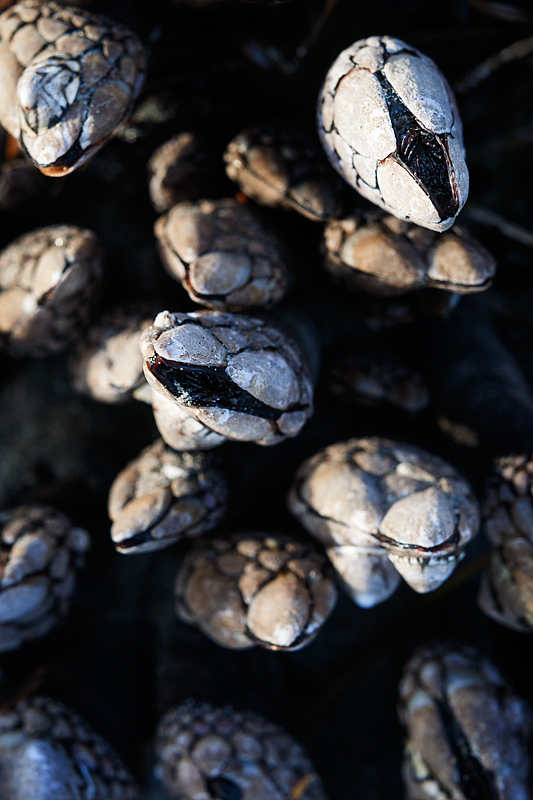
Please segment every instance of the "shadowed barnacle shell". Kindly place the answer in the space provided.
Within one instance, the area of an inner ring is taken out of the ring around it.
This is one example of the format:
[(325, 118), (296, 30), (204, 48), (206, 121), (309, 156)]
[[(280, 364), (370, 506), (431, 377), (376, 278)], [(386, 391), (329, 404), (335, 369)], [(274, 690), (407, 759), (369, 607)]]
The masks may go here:
[(76, 571), (83, 567), (85, 554), (91, 543), (86, 531), (78, 527), (73, 527), (67, 517), (52, 507), (26, 504), (0, 514), (0, 653), (16, 649), (27, 641), (43, 637), (67, 614), (70, 604), (70, 598), (75, 587)]
[(177, 615), (184, 621), (195, 625), (219, 645), (232, 649), (246, 649), (256, 645), (279, 651), (299, 650), (314, 639), (333, 610), (337, 599), (337, 591), (327, 559), (312, 545), (281, 535), (266, 533), (235, 534), (228, 540), (215, 539), (196, 544), (184, 561), (177, 575), (175, 589)]
[[(172, 314), (166, 310), (157, 315), (153, 326), (145, 331), (141, 344), (146, 378), (154, 390), (170, 401), (160, 407), (160, 418), (169, 408), (172, 417), (167, 430), (177, 432), (167, 443), (175, 447), (183, 421), (182, 411), (205, 426), (194, 431), (189, 427), (186, 432), (203, 440), (202, 449), (216, 445), (210, 431), (221, 437), (220, 443), (226, 439), (255, 442), (262, 445), (272, 445), (297, 435), (312, 413), (312, 387), (307, 368), (295, 341), (271, 323), (247, 316), (208, 311)], [(164, 438), (167, 427), (159, 418), (156, 422)]]
[(312, 763), (302, 747), (280, 727), (269, 722), (257, 713), (246, 711), (237, 711), (230, 707), (218, 708), (191, 699), (166, 714), (159, 723), (156, 738), (157, 765), (156, 774), (173, 797), (183, 800), (197, 800), (211, 798), (221, 800), (327, 800), (321, 781), (314, 771)]
[(513, 455), (497, 459), (489, 482), (483, 507), (484, 529), (492, 545), (490, 564), (483, 577), (478, 600), (481, 609), (492, 618), (512, 629), (524, 632), (533, 632), (533, 458), (529, 455)]
[(429, 288), (398, 295), (386, 297), (357, 292), (351, 297), (352, 312), (370, 331), (379, 332), (405, 325), (422, 319), (439, 317), (444, 318), (451, 314), (457, 306), (461, 298), (460, 294), (438, 289)]
[(328, 158), (342, 177), (364, 197), (397, 217), (436, 231), (443, 231), (450, 228), (467, 199), (469, 179), (465, 162), (461, 120), (454, 96), (445, 78), (431, 59), (399, 39), (387, 36), (372, 36), (356, 42), (340, 54), (329, 70), (320, 94), (317, 113), (319, 134)]
[(135, 553), (162, 549), (184, 538), (197, 536), (216, 526), (226, 511), (227, 483), (214, 465), (210, 455), (198, 452), (175, 452), (160, 439), (145, 449), (118, 474), (110, 488), (108, 508), (112, 522), (111, 537), (118, 551), (122, 553)]
[(130, 112), (142, 84), (145, 68), (144, 50), (138, 38), (125, 27), (106, 18), (77, 7), (70, 7), (48, 0), (22, 0), (0, 14), (0, 123), (18, 140), (33, 162), (44, 174), (57, 177), (68, 174), (92, 157), (105, 143)]
[(464, 294), (486, 290), (491, 284), (496, 268), (494, 258), (463, 230), (456, 227), (441, 235), (382, 212), (354, 214), (341, 220), (331, 220), (325, 228), (323, 249), (325, 257), (324, 264), (332, 276), (349, 289), (365, 291), (376, 295), (391, 296), (427, 287)]
[(163, 213), (179, 202), (194, 200), (199, 198), (199, 190), (197, 185), (200, 172), (206, 169), (207, 152), (205, 147), (194, 133), (184, 132), (173, 137), (158, 148), (152, 155), (148, 163), (149, 185), (149, 192), (152, 203), (158, 213)]
[(133, 779), (115, 752), (80, 716), (58, 701), (42, 696), (35, 696), (20, 702), (13, 708), (0, 711), (0, 773), (2, 777), (2, 797), (6, 800), (88, 800), (137, 800), (139, 793)]
[(224, 155), (228, 177), (237, 183), (245, 195), (266, 206), (279, 206), (295, 210), (310, 219), (320, 221), (337, 216), (341, 210), (341, 204), (334, 174), (330, 175), (327, 165), (322, 164), (323, 156), (301, 135), (270, 126), (245, 130), (231, 141)]
[(144, 384), (143, 363), (140, 347), (141, 334), (150, 325), (152, 317), (147, 308), (133, 307), (119, 307), (105, 314), (100, 321), (90, 328), (84, 340), (78, 346), (69, 361), (72, 384), (77, 391), (91, 396), (95, 399), (107, 403), (122, 403), (130, 399), (137, 388)]
[(371, 406), (385, 403), (414, 414), (426, 408), (430, 398), (428, 389), (421, 375), (395, 350), (373, 346), (367, 347), (354, 347), (351, 352), (342, 353), (335, 357), (327, 379), (331, 393), (348, 402)]
[(0, 253), (0, 346), (13, 356), (44, 356), (62, 349), (75, 338), (88, 323), (90, 311), (102, 275), (102, 252), (96, 235), (91, 231), (68, 225), (55, 225), (38, 229), (19, 237)]
[(329, 556), (354, 601), (364, 607), (370, 607), (390, 596), (397, 587), (400, 574), (416, 592), (425, 593), (438, 588), (451, 574), (463, 554), (464, 547), (477, 532), (480, 523), (477, 504), (468, 485), (455, 469), (441, 459), (413, 446), (375, 437), (348, 440), (328, 447), (303, 463), (299, 469), (289, 495), (289, 508), (309, 532), (325, 545)]
[(163, 263), (171, 276), (178, 279), (195, 302), (217, 309), (236, 311), (251, 307), (272, 305), (282, 299), (288, 287), (288, 277), (282, 245), (274, 234), (266, 230), (249, 209), (232, 199), (215, 200), (203, 200), (197, 203), (181, 203), (173, 207), (170, 212), (157, 220), (154, 229)]
[(435, 645), (420, 648), (406, 665), (399, 689), (400, 696), (399, 715), (407, 730), (403, 769), (407, 800), (468, 800), (486, 798), (492, 800), (525, 800), (529, 795), (527, 786), (529, 769), (527, 742), (531, 728), (531, 713), (526, 703), (515, 695), (492, 664), (473, 648)]

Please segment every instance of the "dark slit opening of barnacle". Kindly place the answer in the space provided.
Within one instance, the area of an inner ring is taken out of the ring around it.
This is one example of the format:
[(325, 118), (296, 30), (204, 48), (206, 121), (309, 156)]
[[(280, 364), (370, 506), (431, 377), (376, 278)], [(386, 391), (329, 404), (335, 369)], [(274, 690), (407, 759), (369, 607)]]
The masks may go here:
[(220, 777), (218, 778), (214, 778), (208, 781), (207, 785), (210, 796), (218, 800), (241, 800), (242, 796), (242, 789), (232, 781), (224, 777)]
[(468, 742), (462, 729), (446, 701), (436, 700), (437, 705), (450, 747), (455, 758), (459, 779), (460, 787), (465, 797), (471, 800), (498, 800), (499, 794), (496, 788), (493, 777), (489, 771), (485, 770), (471, 750)]
[(431, 279), (427, 281), (427, 287), (442, 290), (454, 291), (466, 294), (471, 293), (478, 292), (483, 288), (488, 288), (492, 285), (493, 279), (490, 276), (478, 283), (464, 284), (452, 281), (440, 281), (436, 279)]
[[(40, 165), (42, 169), (52, 169), (55, 171), (60, 171), (68, 169), (76, 163), (82, 156), (86, 156), (90, 151), (90, 149), (84, 151), (77, 139), (66, 153), (55, 161), (54, 164)], [(26, 147), (23, 140), (21, 140), (21, 146), (31, 160), (34, 161)]]
[[(116, 547), (118, 547), (123, 550), (138, 546), (150, 541), (153, 541), (153, 537), (151, 536), (150, 529), (143, 531), (139, 532), (124, 540), (116, 543)], [(155, 524), (150, 527), (154, 527), (156, 523)], [(161, 520), (157, 520), (158, 523)]]
[[(222, 366), (200, 366), (171, 361), (161, 358), (155, 358), (146, 362), (150, 371), (183, 405), (199, 407), (215, 407), (248, 414), (275, 421), (287, 409), (281, 410), (272, 408), (243, 389), (231, 380)], [(300, 404), (294, 404), (289, 407), (290, 410), (304, 410)]]
[(381, 543), (390, 545), (403, 550), (413, 550), (426, 553), (435, 553), (443, 550), (447, 548), (451, 545), (457, 545), (460, 540), (460, 535), (458, 530), (456, 529), (452, 535), (446, 540), (440, 544), (430, 547), (422, 547), (418, 545), (400, 542), (392, 538), (380, 533), (376, 534), (375, 536)]
[(450, 182), (449, 167), (449, 157), (445, 138), (446, 134), (439, 136), (421, 126), (414, 116), (404, 104), (388, 80), (381, 72), (377, 73), (383, 90), (397, 142), (398, 156), (401, 163), (406, 166), (426, 191), (438, 212), (442, 221), (456, 214), (459, 208), (459, 202), (456, 187)]

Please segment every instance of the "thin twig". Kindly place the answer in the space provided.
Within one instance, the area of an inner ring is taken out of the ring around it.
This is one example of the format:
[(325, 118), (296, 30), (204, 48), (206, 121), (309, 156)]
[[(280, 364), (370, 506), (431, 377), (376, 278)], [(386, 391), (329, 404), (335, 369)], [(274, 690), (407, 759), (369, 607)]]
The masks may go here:
[(296, 51), (296, 58), (301, 61), (307, 54), (310, 48), (314, 43), (321, 32), (333, 10), (337, 4), (338, 0), (326, 0), (323, 12), (312, 29), (309, 35), (299, 46)]
[(533, 22), (533, 14), (527, 9), (512, 5), (508, 3), (496, 2), (493, 0), (470, 0), (470, 4), (481, 13), (511, 22), (526, 23)]
[(502, 234), (529, 247), (533, 247), (533, 232), (507, 220), (502, 216), (491, 210), (473, 203), (468, 203), (464, 210), (464, 215), (479, 223), (487, 226), (496, 228)]
[(454, 88), (457, 93), (464, 93), (471, 90), (505, 64), (525, 57), (533, 53), (533, 37), (528, 37), (512, 44), (479, 64), (472, 70), (461, 80), (455, 84)]
[(336, 5), (339, 0), (325, 0), (324, 8), (319, 18), (304, 41), (297, 47), (293, 58), (287, 59), (278, 48), (273, 45), (264, 45), (254, 40), (244, 44), (244, 51), (249, 58), (264, 69), (268, 69), (275, 66), (287, 75), (292, 75), (299, 69), (309, 50), (319, 36)]

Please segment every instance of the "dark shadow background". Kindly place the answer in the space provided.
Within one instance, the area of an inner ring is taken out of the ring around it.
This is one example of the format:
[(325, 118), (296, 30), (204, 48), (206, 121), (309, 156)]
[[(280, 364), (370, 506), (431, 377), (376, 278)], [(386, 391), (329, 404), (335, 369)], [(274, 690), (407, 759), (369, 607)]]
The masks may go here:
[[(94, 545), (67, 623), (44, 641), (1, 658), (1, 670), (19, 680), (44, 666), (41, 690), (71, 705), (114, 745), (145, 788), (144, 798), (164, 797), (151, 778), (151, 738), (160, 713), (189, 697), (258, 710), (296, 735), (310, 751), (332, 800), (400, 798), (402, 734), (396, 715), (397, 685), (403, 665), (415, 646), (433, 639), (451, 639), (477, 646), (496, 663), (520, 694), (532, 701), (532, 639), (497, 626), (478, 610), (475, 597), (488, 546), (480, 535), (453, 577), (434, 595), (418, 596), (404, 585), (389, 601), (371, 610), (359, 609), (344, 595), (322, 634), (303, 652), (279, 655), (256, 649), (239, 654), (223, 650), (174, 618), (171, 583), (186, 546), (141, 556), (118, 556), (110, 545), (106, 503), (109, 486), (120, 469), (157, 435), (150, 408), (139, 403), (112, 408), (75, 394), (68, 384), (67, 353), (41, 361), (16, 362), (0, 355), (0, 506), (36, 500), (53, 502), (91, 532)], [(96, 230), (107, 254), (102, 309), (146, 298), (172, 310), (192, 310), (190, 298), (162, 271), (151, 230), (156, 217), (147, 194), (146, 162), (155, 148), (176, 132), (192, 130), (203, 135), (212, 152), (211, 197), (234, 196), (236, 188), (224, 175), (222, 156), (226, 143), (243, 128), (270, 120), (292, 125), (315, 138), (315, 102), (325, 72), (340, 51), (357, 39), (374, 34), (398, 35), (433, 58), (453, 85), (481, 61), (519, 39), (533, 35), (532, 22), (514, 22), (495, 16), (497, 3), (453, 0), (441, 6), (421, 0), (339, 0), (299, 68), (285, 73), (275, 62), (290, 62), (323, 13), (323, 0), (295, 0), (282, 4), (219, 2), (204, 6), (161, 0), (103, 0), (86, 5), (136, 29), (150, 51), (148, 78), (132, 119), (87, 167), (63, 179), (47, 181), (34, 201), (0, 214), (0, 247), (37, 226), (72, 222)], [(233, 488), (227, 529), (298, 530), (285, 508), (285, 497), (298, 464), (317, 449), (352, 435), (384, 435), (415, 443), (449, 460), (469, 478), (479, 496), (494, 455), (533, 448), (533, 250), (493, 229), (471, 223), (471, 230), (498, 259), (498, 274), (493, 287), (484, 296), (464, 298), (448, 319), (422, 318), (398, 330), (381, 333), (418, 365), (432, 392), (431, 407), (415, 418), (387, 407), (371, 409), (341, 404), (329, 393), (324, 376), (318, 383), (315, 415), (298, 438), (271, 449), (229, 443), (218, 451)], [(464, 123), (472, 201), (527, 229), (533, 228), (533, 58), (507, 64), (472, 91), (458, 97)], [(296, 305), (313, 319), (323, 347), (323, 377), (332, 354), (341, 346), (366, 347), (374, 334), (365, 327), (361, 304), (330, 285), (321, 272), (320, 226), (291, 214), (262, 209), (263, 218), (284, 238), (297, 281), (287, 306)], [(467, 447), (442, 432), (442, 418), (474, 429), (479, 445)], [(365, 206), (352, 192), (346, 202)], [(468, 223), (468, 205), (461, 218)]]

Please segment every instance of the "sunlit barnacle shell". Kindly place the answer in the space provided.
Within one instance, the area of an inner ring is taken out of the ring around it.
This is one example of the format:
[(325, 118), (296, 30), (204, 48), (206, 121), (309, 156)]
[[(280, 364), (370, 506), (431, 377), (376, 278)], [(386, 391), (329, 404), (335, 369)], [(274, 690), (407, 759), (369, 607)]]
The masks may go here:
[(329, 556), (352, 598), (362, 607), (370, 607), (390, 596), (398, 585), (400, 574), (415, 591), (423, 593), (435, 590), (449, 577), (462, 557), (465, 546), (475, 534), (479, 526), (478, 508), (469, 486), (456, 470), (440, 458), (413, 446), (375, 437), (351, 440), (330, 446), (303, 463), (299, 469), (289, 495), (289, 508), (309, 532), (325, 545)]
[(310, 643), (317, 635), (333, 610), (338, 595), (327, 559), (312, 545), (282, 535), (267, 533), (246, 533), (196, 544), (180, 567), (175, 583), (176, 611), (181, 620), (195, 625), (219, 645), (232, 649), (246, 649), (255, 645), (278, 651), (298, 650)]
[(399, 295), (409, 291), (425, 288), (433, 288), (463, 294), (484, 291), (490, 287), (496, 268), (496, 263), (492, 256), (463, 230), (456, 226), (450, 231), (440, 234), (377, 211), (366, 213), (357, 213), (340, 220), (331, 220), (325, 228), (323, 246), (325, 267), (338, 282), (349, 289), (384, 296)]
[(312, 413), (312, 387), (307, 368), (295, 341), (274, 324), (248, 316), (208, 311), (172, 314), (166, 310), (157, 315), (153, 326), (145, 331), (141, 344), (146, 378), (154, 390), (179, 408), (180, 416), (182, 412), (192, 417), (208, 430), (220, 435), (222, 440), (254, 441), (263, 445), (272, 445), (297, 435)]
[(110, 137), (118, 126), (129, 114), (143, 82), (145, 67), (144, 50), (138, 38), (125, 27), (106, 18), (77, 7), (70, 7), (48, 0), (22, 0), (0, 14), (0, 123), (16, 138), (38, 168), (47, 176), (65, 176), (89, 159)]
[(69, 612), (71, 596), (75, 588), (77, 571), (83, 567), (86, 553), (90, 546), (90, 538), (85, 530), (73, 526), (67, 517), (52, 507), (33, 504), (27, 504), (0, 513), (0, 652), (15, 650), (28, 641), (38, 639), (48, 634)]
[(529, 454), (500, 457), (496, 460), (483, 505), (484, 529), (492, 545), (490, 564), (483, 577), (478, 600), (481, 609), (496, 621), (514, 630), (532, 633), (533, 627), (533, 460)]
[(215, 466), (210, 455), (198, 452), (176, 452), (159, 439), (145, 449), (119, 473), (111, 486), (108, 505), (109, 515), (112, 521), (111, 537), (118, 551), (122, 553), (135, 553), (162, 549), (179, 540), (200, 535), (214, 527), (225, 513), (227, 492), (226, 482)]
[(168, 272), (180, 281), (192, 299), (199, 304), (222, 310), (238, 311), (252, 307), (269, 306), (281, 300), (288, 289), (288, 274), (285, 264), (286, 257), (281, 243), (273, 233), (266, 230), (251, 210), (231, 198), (216, 201), (204, 200), (197, 203), (180, 203), (156, 221), (154, 228), (163, 262)]
[(280, 727), (269, 722), (260, 715), (249, 711), (237, 711), (230, 707), (218, 708), (191, 699), (166, 714), (159, 723), (156, 736), (156, 751), (158, 758), (155, 772), (172, 797), (182, 800), (301, 800), (327, 800), (321, 781), (304, 749)]
[(137, 307), (119, 307), (107, 313), (94, 325), (89, 329), (86, 336), (73, 353), (69, 362), (72, 384), (77, 391), (91, 396), (98, 401), (108, 403), (124, 403), (132, 397), (136, 389), (145, 383), (142, 358), (139, 347), (142, 332), (150, 325), (152, 315), (147, 308)]
[(0, 709), (0, 751), (1, 797), (10, 800), (138, 800), (139, 792), (132, 777), (110, 745), (103, 739), (79, 716), (62, 703), (48, 697), (34, 696), (17, 703), (14, 707)]
[(80, 334), (89, 321), (90, 312), (99, 288), (102, 272), (102, 250), (96, 235), (91, 231), (68, 225), (53, 225), (24, 234), (9, 245), (0, 254), (0, 346), (13, 356), (44, 356), (62, 349)]
[(447, 645), (433, 645), (420, 648), (407, 664), (400, 685), (399, 715), (408, 732), (404, 755), (403, 774), (407, 800), (506, 800), (525, 800), (529, 795), (528, 784), (529, 762), (527, 743), (531, 729), (531, 713), (526, 703), (514, 694), (493, 665), (472, 648)]
[(397, 38), (372, 36), (356, 42), (340, 54), (328, 72), (318, 101), (318, 127), (322, 143), (331, 162), (344, 179), (366, 198), (397, 217), (436, 231), (443, 231), (450, 228), (467, 199), (469, 180), (464, 154), (461, 122), (455, 99), (447, 81), (431, 59)]
[(245, 130), (229, 143), (224, 156), (228, 177), (237, 182), (242, 192), (263, 205), (290, 208), (313, 220), (320, 221), (339, 215), (341, 206), (337, 184), (338, 179), (322, 161), (324, 155), (301, 135), (271, 126)]

